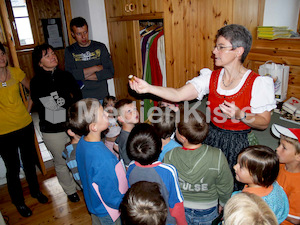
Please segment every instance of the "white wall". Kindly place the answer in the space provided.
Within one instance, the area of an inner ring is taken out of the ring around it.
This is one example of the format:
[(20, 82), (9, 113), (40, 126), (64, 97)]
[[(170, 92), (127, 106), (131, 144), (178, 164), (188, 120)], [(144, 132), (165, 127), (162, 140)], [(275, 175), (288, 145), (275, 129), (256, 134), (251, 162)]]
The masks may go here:
[(109, 50), (109, 46), (108, 35), (106, 17), (104, 0), (72, 0), (71, 2), (71, 6), (72, 18), (80, 16), (86, 19), (87, 22), (89, 26), (89, 38), (92, 40), (98, 41), (104, 43), (107, 47)]
[(265, 7), (263, 25), (266, 26), (288, 26), (290, 30), (291, 29), (296, 32), (297, 30), (297, 23), (299, 18), (300, 0), (266, 0), (265, 3)]

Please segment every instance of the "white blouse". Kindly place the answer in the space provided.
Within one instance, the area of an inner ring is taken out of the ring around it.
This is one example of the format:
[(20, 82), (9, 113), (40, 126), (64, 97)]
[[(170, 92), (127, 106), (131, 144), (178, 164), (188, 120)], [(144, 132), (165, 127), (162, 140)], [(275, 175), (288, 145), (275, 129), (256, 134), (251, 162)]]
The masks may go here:
[[(274, 83), (271, 77), (264, 76), (260, 76), (255, 79), (253, 84), (250, 104), (252, 113), (262, 113), (265, 111), (270, 111), (276, 107), (276, 103), (274, 91)], [(209, 85), (212, 72), (209, 68), (205, 68), (200, 71), (200, 75), (187, 82), (193, 84), (198, 93), (197, 100), (202, 100), (203, 96), (209, 93)], [(234, 88), (230, 90), (225, 90), (221, 88), (221, 84), (224, 73), (224, 67), (220, 73), (218, 81), (217, 93), (221, 95), (230, 96), (237, 93), (241, 88), (245, 82), (247, 78), (251, 72), (251, 70), (249, 70), (244, 74), (242, 79), (240, 83)]]

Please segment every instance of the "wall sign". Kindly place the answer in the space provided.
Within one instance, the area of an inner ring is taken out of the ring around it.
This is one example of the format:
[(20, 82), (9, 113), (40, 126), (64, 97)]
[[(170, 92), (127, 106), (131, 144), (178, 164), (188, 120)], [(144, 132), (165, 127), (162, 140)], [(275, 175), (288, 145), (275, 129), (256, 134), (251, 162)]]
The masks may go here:
[(48, 19), (42, 19), (43, 30), (44, 34), (45, 42), (52, 46), (55, 49), (59, 49), (64, 48), (63, 37), (62, 30), (61, 19), (59, 18), (50, 18)]

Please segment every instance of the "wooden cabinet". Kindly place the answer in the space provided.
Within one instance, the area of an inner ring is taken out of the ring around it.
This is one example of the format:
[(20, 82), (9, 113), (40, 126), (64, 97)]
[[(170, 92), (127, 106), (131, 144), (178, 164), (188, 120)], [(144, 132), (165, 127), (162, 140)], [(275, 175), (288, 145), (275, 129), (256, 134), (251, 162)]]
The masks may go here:
[[(238, 23), (247, 27), (255, 37), (256, 30), (255, 29), (259, 24), (261, 18), (259, 14), (262, 1), (258, 0), (155, 0), (125, 0), (121, 1), (113, 0), (105, 0), (111, 53), (115, 69), (115, 80), (116, 94), (118, 98), (128, 97), (128, 75), (133, 74), (142, 78), (141, 56), (139, 30), (139, 20), (163, 19), (164, 29), (167, 81), (167, 86), (172, 87), (180, 87), (184, 85), (186, 81), (198, 75), (200, 69), (206, 67), (214, 70), (214, 60), (212, 52), (215, 41), (215, 37), (217, 30), (227, 24)], [(135, 4), (135, 10), (127, 14), (123, 8), (129, 3)]]
[(163, 12), (163, 1), (161, 0), (111, 0), (110, 1), (106, 1), (106, 8), (108, 17), (115, 17), (126, 16), (144, 14)]
[(114, 80), (115, 82), (115, 87), (117, 98), (130, 98), (128, 86), (128, 75), (132, 74), (141, 76), (142, 73), (140, 44), (139, 39), (139, 23), (138, 19), (133, 21), (115, 21), (109, 23), (109, 30), (116, 31), (112, 33), (115, 35), (110, 35), (110, 44), (111, 56), (114, 64), (115, 72)]

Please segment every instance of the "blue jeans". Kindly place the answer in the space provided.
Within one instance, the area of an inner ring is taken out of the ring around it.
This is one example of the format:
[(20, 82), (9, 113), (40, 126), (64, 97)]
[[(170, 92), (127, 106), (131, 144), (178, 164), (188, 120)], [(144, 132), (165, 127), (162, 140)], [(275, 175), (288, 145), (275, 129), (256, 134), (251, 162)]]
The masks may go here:
[(114, 223), (113, 221), (109, 215), (102, 217), (97, 217), (96, 215), (92, 214), (91, 213), (92, 219), (92, 225), (121, 225), (121, 223), (120, 216)]
[(185, 208), (185, 214), (188, 225), (211, 225), (213, 220), (218, 217), (218, 207), (217, 206), (207, 209), (197, 209)]

